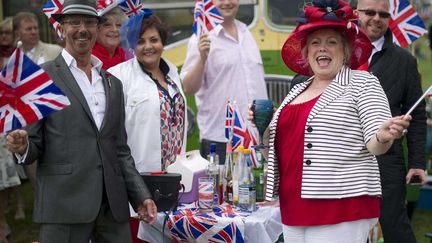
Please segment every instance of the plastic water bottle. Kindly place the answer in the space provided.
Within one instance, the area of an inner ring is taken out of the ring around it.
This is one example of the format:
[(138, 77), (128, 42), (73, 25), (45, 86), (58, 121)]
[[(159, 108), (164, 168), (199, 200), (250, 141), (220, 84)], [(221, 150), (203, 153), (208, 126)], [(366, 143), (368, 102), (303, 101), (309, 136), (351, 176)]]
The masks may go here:
[(216, 153), (216, 144), (211, 142), (210, 147), (210, 152), (207, 157), (209, 164), (207, 170), (207, 175), (214, 178), (214, 203), (215, 205), (219, 205), (219, 173), (220, 175), (219, 168), (219, 159), (217, 154)]
[(241, 168), (241, 166), (243, 163), (244, 158), (243, 153), (244, 147), (240, 145), (240, 146), (237, 147), (237, 149), (233, 155), (233, 162), (235, 163), (233, 166), (233, 171), (232, 175), (233, 179), (233, 204), (238, 207), (239, 195), (239, 180)]
[(244, 153), (244, 162), (242, 166), (241, 173), (239, 181), (239, 206), (241, 211), (247, 211), (251, 212), (256, 210), (256, 193), (254, 177), (251, 170), (252, 162), (250, 156), (250, 150), (245, 148)]

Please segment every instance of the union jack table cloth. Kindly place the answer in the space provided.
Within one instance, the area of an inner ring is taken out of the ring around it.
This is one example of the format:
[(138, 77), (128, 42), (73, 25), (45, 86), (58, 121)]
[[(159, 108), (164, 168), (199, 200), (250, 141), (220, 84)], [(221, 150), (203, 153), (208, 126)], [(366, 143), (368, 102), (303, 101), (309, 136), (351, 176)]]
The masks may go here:
[(158, 213), (158, 218), (156, 224), (150, 225), (141, 222), (138, 234), (138, 238), (150, 242), (173, 242), (177, 243), (190, 242), (209, 242), (213, 243), (226, 242), (235, 242), (239, 243), (246, 242), (276, 242), (282, 232), (282, 226), (278, 207), (259, 207), (257, 211), (252, 213), (241, 212), (234, 209), (231, 205), (225, 204), (215, 207), (210, 211), (204, 211), (199, 209), (196, 203), (180, 206), (177, 211), (175, 211), (168, 215), (164, 213)]

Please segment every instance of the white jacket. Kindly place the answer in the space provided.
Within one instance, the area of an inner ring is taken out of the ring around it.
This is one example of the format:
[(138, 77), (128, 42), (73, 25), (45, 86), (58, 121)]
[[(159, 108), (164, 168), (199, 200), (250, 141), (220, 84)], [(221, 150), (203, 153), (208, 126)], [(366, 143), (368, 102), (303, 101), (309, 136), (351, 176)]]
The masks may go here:
[[(135, 166), (139, 172), (161, 171), (161, 155), (160, 112), (160, 102), (157, 85), (141, 68), (136, 58), (134, 58), (108, 69), (111, 74), (122, 81), (126, 108), (125, 124), (128, 137), (128, 144), (130, 147), (132, 155), (135, 161)], [(170, 68), (168, 75), (175, 83), (179, 88), (181, 95), (185, 98), (176, 66), (164, 59)], [(187, 114), (185, 109), (185, 128), (183, 142), (182, 152), (185, 152), (187, 132)]]

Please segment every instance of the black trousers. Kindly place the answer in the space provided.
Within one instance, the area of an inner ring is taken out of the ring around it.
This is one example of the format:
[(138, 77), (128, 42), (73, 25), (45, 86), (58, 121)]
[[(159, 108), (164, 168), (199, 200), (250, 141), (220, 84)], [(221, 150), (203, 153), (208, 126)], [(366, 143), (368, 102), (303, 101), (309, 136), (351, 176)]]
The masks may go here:
[(212, 141), (204, 139), (202, 139), (200, 143), (200, 153), (203, 158), (207, 159), (207, 156), (209, 153), (210, 144), (213, 143), (217, 144), (216, 145), (216, 154), (218, 154), (219, 159), (219, 163), (220, 165), (224, 165), (225, 164), (226, 150), (226, 143)]
[(380, 223), (383, 233), (385, 243), (417, 243), (408, 216), (406, 202), (406, 184), (405, 180), (406, 172), (405, 164), (399, 163), (395, 161), (383, 161), (378, 158), (381, 178), (382, 190)]

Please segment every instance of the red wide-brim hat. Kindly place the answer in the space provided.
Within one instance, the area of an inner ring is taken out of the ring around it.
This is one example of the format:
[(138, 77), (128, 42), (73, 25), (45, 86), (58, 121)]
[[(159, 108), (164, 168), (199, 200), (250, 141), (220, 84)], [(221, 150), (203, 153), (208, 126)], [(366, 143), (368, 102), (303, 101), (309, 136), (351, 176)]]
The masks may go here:
[[(330, 28), (344, 34), (350, 43), (352, 48), (351, 57), (351, 61), (348, 65), (353, 69), (356, 69), (363, 64), (367, 62), (373, 47), (369, 39), (362, 29), (357, 25), (357, 21), (349, 5), (341, 0), (333, 2), (334, 6), (306, 6), (304, 9), (303, 23), (299, 24), (294, 31), (290, 34), (281, 51), (282, 58), (285, 64), (293, 71), (299, 74), (310, 76), (312, 73), (308, 62), (307, 57), (303, 51), (309, 34), (317, 30)], [(315, 3), (321, 1), (313, 1)]]

